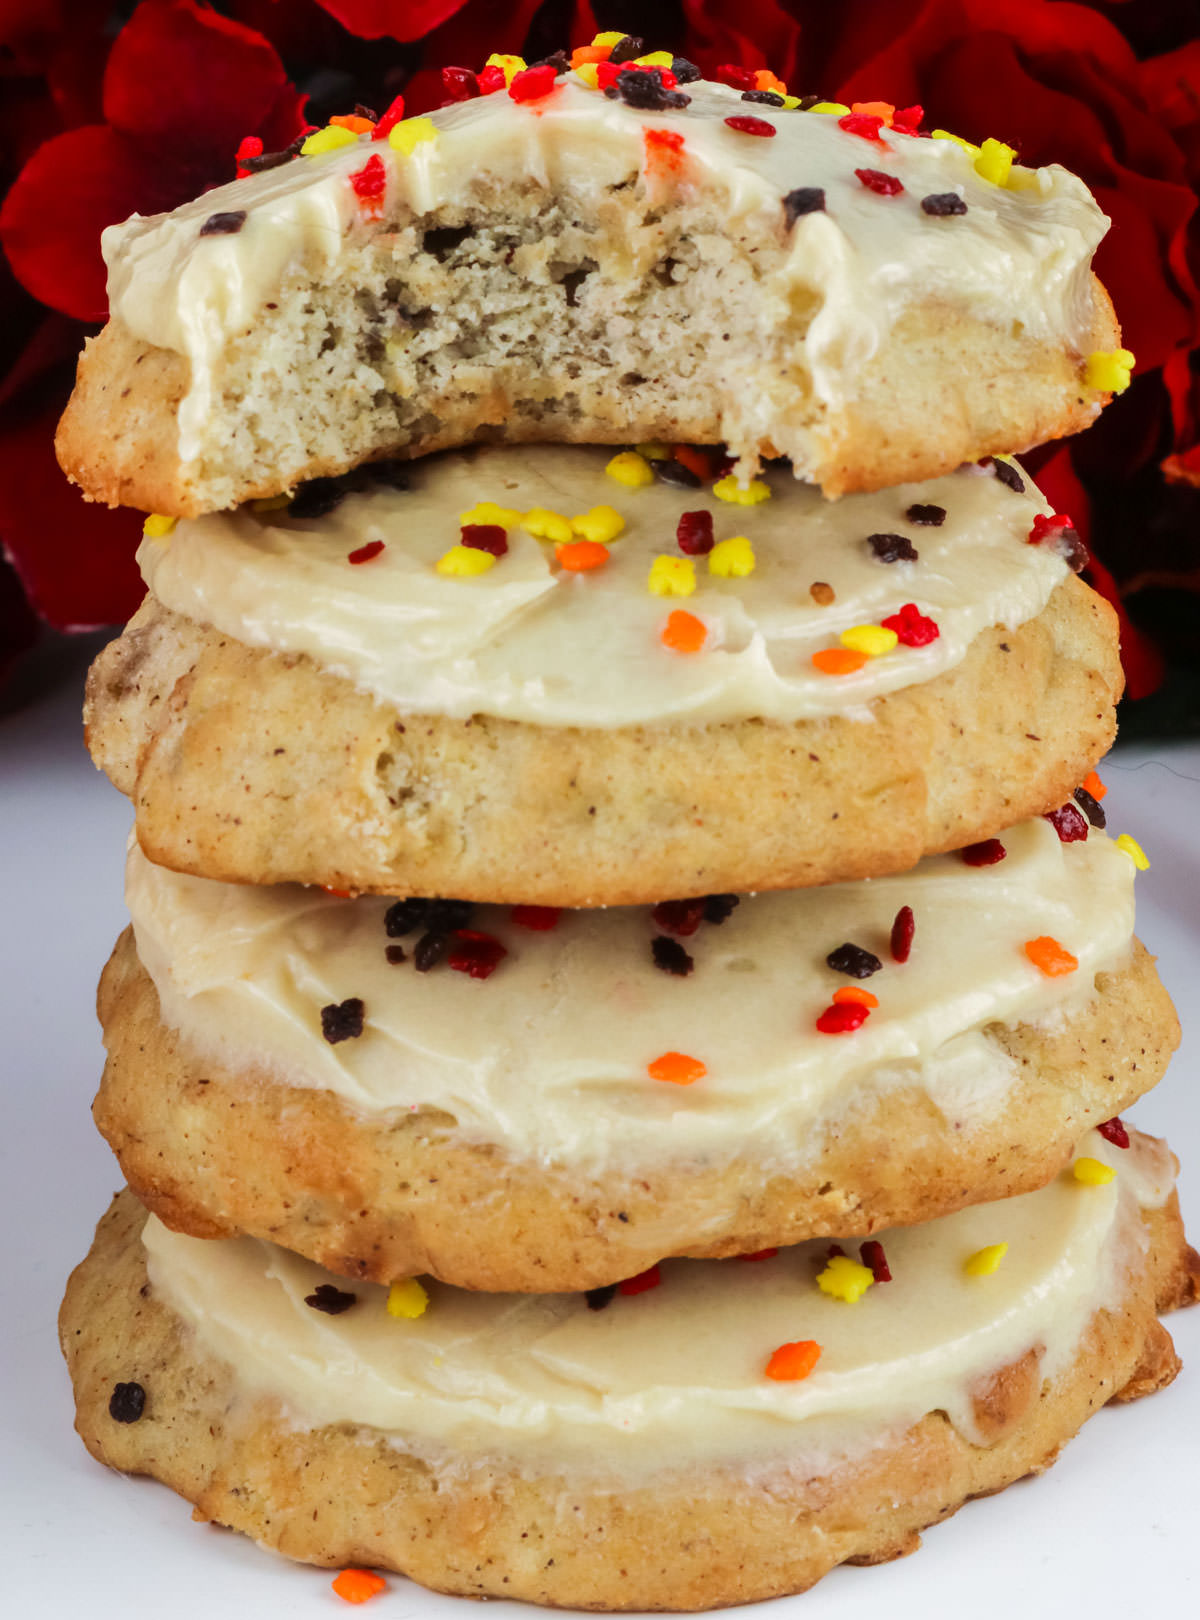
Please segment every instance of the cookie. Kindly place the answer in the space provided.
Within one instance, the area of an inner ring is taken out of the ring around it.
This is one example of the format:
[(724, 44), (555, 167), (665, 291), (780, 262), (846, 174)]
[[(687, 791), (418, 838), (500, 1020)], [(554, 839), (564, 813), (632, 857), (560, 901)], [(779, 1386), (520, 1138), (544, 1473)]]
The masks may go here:
[(1165, 1151), (1142, 1137), (1124, 1154), (1096, 1137), (1084, 1139), (1079, 1180), (1069, 1171), (1043, 1191), (884, 1236), (872, 1270), (849, 1256), (831, 1261), (825, 1246), (785, 1251), (759, 1263), (671, 1261), (634, 1293), (507, 1298), (410, 1285), (397, 1293), (341, 1280), (251, 1238), (209, 1243), (170, 1234), (124, 1193), (118, 1197), (69, 1285), (59, 1322), (84, 1443), (107, 1466), (158, 1477), (195, 1504), (197, 1517), (232, 1527), (298, 1560), (392, 1568), (441, 1591), (597, 1609), (701, 1609), (804, 1590), (840, 1561), (877, 1562), (914, 1550), (923, 1527), (1053, 1461), (1062, 1445), (1105, 1400), (1144, 1394), (1170, 1381), (1179, 1364), (1154, 1312), (1195, 1298), (1197, 1259), (1185, 1248)]
[[(729, 1255), (814, 1236), (858, 1236), (1042, 1185), (1057, 1172), (1084, 1126), (1113, 1117), (1160, 1078), (1179, 1032), (1150, 957), (1132, 941), (1133, 863), (1099, 834), (1069, 845), (1043, 821), (1004, 834), (1005, 859), (984, 867), (941, 856), (906, 875), (864, 884), (641, 910), (567, 913), (433, 906), (220, 885), (155, 869), (133, 850), (126, 888), (142, 960), (127, 933), (103, 976), (99, 1005), (109, 1057), (94, 1114), (138, 1196), (174, 1227), (204, 1237), (248, 1232), (283, 1243), (342, 1273), (383, 1281), (421, 1271), (481, 1289), (547, 1291), (614, 1284), (670, 1254)], [(1023, 946), (1053, 938), (1078, 967), (1053, 979), (1033, 965)], [(905, 906), (912, 912), (912, 951), (902, 964), (892, 954), (893, 921)]]
[(1089, 266), (1107, 221), (1083, 184), (1061, 168), (1022, 169), (996, 141), (982, 154), (950, 138), (918, 139), (912, 127), (754, 103), (724, 84), (696, 82), (651, 105), (600, 92), (572, 73), (539, 98), (521, 103), (503, 89), (391, 129), (329, 129), (288, 160), (165, 215), (132, 219), (105, 232), (111, 322), (87, 348), (57, 442), (62, 466), (92, 498), (180, 516), (222, 509), (384, 456), (415, 456), (478, 439), (621, 443), (653, 438), (727, 444), (748, 474), (759, 457), (790, 455), (798, 473), (833, 495), (933, 476), (988, 453), (1021, 449), (1087, 426), (1126, 373), (1112, 306)]

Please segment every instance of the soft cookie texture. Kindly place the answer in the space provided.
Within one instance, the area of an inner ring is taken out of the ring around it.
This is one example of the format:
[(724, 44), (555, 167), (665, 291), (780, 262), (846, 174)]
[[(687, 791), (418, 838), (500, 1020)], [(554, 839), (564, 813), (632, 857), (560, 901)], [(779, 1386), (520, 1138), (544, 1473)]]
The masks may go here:
[[(1108, 297), (1088, 267), (1107, 222), (1083, 185), (1060, 168), (1020, 169), (995, 184), (958, 143), (888, 129), (872, 141), (828, 115), (755, 104), (756, 134), (737, 127), (748, 105), (727, 85), (692, 83), (678, 104), (638, 108), (569, 76), (538, 102), (518, 104), (501, 91), (434, 113), (407, 151), (368, 135), (325, 155), (303, 157), (209, 194), (170, 215), (131, 220), (106, 234), (111, 322), (87, 348), (58, 440), (60, 462), (91, 498), (179, 515), (218, 510), (383, 456), (413, 456), (479, 439), (618, 443), (650, 438), (728, 444), (746, 471), (761, 457), (783, 454), (831, 495), (929, 477), (991, 452), (1019, 450), (1089, 425), (1108, 396), (1086, 384), (1088, 354), (1115, 351), (1120, 336)], [(966, 206), (935, 217), (921, 202), (951, 195)], [(370, 163), (379, 185), (366, 201), (354, 181)], [(822, 206), (797, 209), (796, 189), (820, 192)], [(241, 223), (204, 232), (212, 215)], [(891, 195), (860, 178), (885, 175)]]
[[(597, 1481), (579, 1470), (516, 1465), (503, 1455), (444, 1457), (351, 1422), (308, 1427), (270, 1395), (242, 1389), (232, 1365), (211, 1353), (154, 1289), (140, 1239), (146, 1215), (129, 1193), (120, 1194), (100, 1224), (91, 1253), (70, 1279), (59, 1329), (75, 1392), (78, 1430), (92, 1454), (111, 1467), (160, 1478), (196, 1505), (196, 1517), (230, 1526), (294, 1558), (329, 1567), (354, 1563), (395, 1569), (437, 1590), (591, 1609), (703, 1609), (805, 1590), (839, 1562), (878, 1563), (916, 1550), (922, 1529), (951, 1515), (963, 1502), (1045, 1469), (1082, 1423), (1105, 1401), (1142, 1395), (1169, 1383), (1179, 1364), (1156, 1313), (1196, 1298), (1196, 1257), (1186, 1249), (1175, 1203), (1142, 1212), (1144, 1244), (1134, 1244), (1114, 1293), (1089, 1317), (1069, 1363), (1044, 1380), (1035, 1349), (998, 1369), (974, 1389), (974, 1427), (985, 1443), (973, 1442), (936, 1410), (842, 1466), (762, 1471), (719, 1464), (666, 1467), (647, 1482)], [(118, 1422), (109, 1410), (116, 1384), (132, 1382), (146, 1392), (140, 1420)]]
[(877, 700), (862, 715), (785, 724), (757, 720), (594, 729), (397, 713), (301, 655), (268, 654), (148, 602), (92, 667), (85, 714), (92, 757), (135, 805), (139, 842), (153, 861), (229, 882), (312, 882), (342, 890), (571, 906), (653, 903), (667, 896), (803, 886), (903, 870), (928, 853), (960, 847), (1064, 802), (1111, 744), (1122, 681), (1112, 609), (1078, 580), (1067, 578), (1040, 615), (1011, 631), (998, 627), (978, 636), (956, 669)]

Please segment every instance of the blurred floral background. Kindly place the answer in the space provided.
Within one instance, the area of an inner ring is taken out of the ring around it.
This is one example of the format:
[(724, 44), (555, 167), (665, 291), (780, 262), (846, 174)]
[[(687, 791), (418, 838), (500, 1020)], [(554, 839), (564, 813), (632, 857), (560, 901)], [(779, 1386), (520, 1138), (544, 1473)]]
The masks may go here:
[(1070, 512), (1092, 551), (1088, 579), (1120, 608), (1128, 689), (1123, 724), (1157, 732), (1200, 731), (1200, 43), (1196, 0), (794, 0), (642, 0), (642, 4), (552, 0), (195, 0), (0, 0), (0, 670), (2, 683), (45, 632), (72, 632), (121, 621), (142, 595), (133, 559), (141, 517), (86, 504), (56, 469), (52, 440), (83, 340), (106, 316), (100, 229), (132, 213), (162, 211), (233, 177), (235, 152), (244, 136), (260, 136), (268, 152), (359, 102), (382, 109), (401, 92), (411, 113), (441, 104), (443, 65), (481, 67), (490, 51), (517, 52), (530, 61), (614, 27), (693, 59), (707, 72), (726, 62), (773, 69), (794, 93), (925, 106), (929, 122), (977, 141), (992, 135), (1016, 147), (1024, 163), (1061, 162), (1087, 180), (1114, 224), (1096, 259), (1138, 363), (1134, 382), (1084, 438), (1047, 446), (1026, 459), (1056, 510)]

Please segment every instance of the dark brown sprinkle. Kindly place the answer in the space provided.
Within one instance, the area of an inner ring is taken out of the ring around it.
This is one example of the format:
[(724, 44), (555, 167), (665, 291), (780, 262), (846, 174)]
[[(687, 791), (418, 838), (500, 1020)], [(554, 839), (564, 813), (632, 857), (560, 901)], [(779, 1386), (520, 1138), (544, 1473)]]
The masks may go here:
[(435, 899), (411, 897), (393, 903), (385, 914), (384, 920), (386, 936), (392, 939), (405, 937), (419, 928), (439, 933), (446, 933), (464, 927), (470, 920), (474, 908), (472, 902), (453, 899)]
[(388, 909), (384, 918), (385, 932), (388, 938), (402, 938), (424, 924), (427, 915), (429, 901), (419, 898), (410, 898), (394, 902)]
[(363, 1034), (365, 1010), (363, 1001), (359, 998), (349, 998), (340, 1003), (330, 1004), (321, 1009), (322, 1034), (329, 1044), (337, 1044), (345, 1040), (359, 1037)]
[(379, 484), (398, 490), (409, 488), (409, 473), (405, 464), (394, 460), (384, 460), (363, 465), (337, 477), (314, 479), (299, 485), (289, 504), (289, 515), (304, 521), (327, 516), (348, 496), (365, 491)]
[(109, 1402), (109, 1415), (114, 1421), (125, 1424), (135, 1423), (141, 1419), (144, 1413), (146, 1404), (146, 1391), (141, 1383), (135, 1381), (115, 1383)]
[(826, 958), (827, 965), (837, 972), (856, 979), (867, 979), (882, 968), (881, 960), (874, 954), (855, 944), (847, 942), (828, 954)]
[(267, 171), (286, 164), (299, 154), (307, 136), (307, 132), (300, 135), (286, 148), (278, 152), (266, 153), (242, 159), (241, 167), (252, 174)]
[(814, 106), (826, 98), (820, 94), (810, 94), (802, 96), (799, 100), (798, 111), (808, 111)]
[(652, 919), (658, 928), (676, 937), (689, 937), (697, 931), (704, 919), (705, 901), (702, 897), (692, 899), (660, 902), (652, 909)]
[(694, 472), (672, 456), (654, 461), (652, 465), (657, 477), (660, 481), (672, 486), (692, 489), (701, 487), (701, 478)]
[(1073, 797), (1085, 814), (1092, 826), (1102, 830), (1106, 828), (1106, 815), (1100, 803), (1086, 789), (1079, 787), (1074, 792)]
[(739, 903), (739, 897), (734, 894), (713, 894), (706, 897), (704, 903), (704, 921), (713, 925), (719, 925), (727, 920)]
[(899, 534), (887, 533), (877, 533), (867, 537), (867, 543), (877, 559), (884, 563), (891, 564), (900, 561), (918, 561), (919, 554), (908, 538)]
[(790, 228), (798, 218), (811, 213), (825, 210), (826, 200), (823, 188), (815, 187), (799, 187), (784, 195), (783, 204), (786, 225)]
[(947, 514), (945, 508), (931, 504), (914, 504), (906, 510), (905, 517), (908, 522), (921, 526), (939, 527), (943, 524)]
[(550, 65), (554, 69), (556, 76), (568, 72), (570, 65), (569, 59), (565, 50), (559, 49), (535, 62), (529, 63), (530, 67)]
[(590, 1311), (599, 1311), (604, 1309), (612, 1302), (617, 1292), (617, 1284), (613, 1284), (591, 1289), (586, 1291), (585, 1296), (587, 1307)]
[(1023, 493), (1025, 489), (1024, 481), (1015, 467), (1011, 463), (995, 457), (992, 463), (995, 476), (1007, 487), (1016, 493)]
[(666, 935), (658, 935), (652, 940), (651, 947), (654, 964), (661, 970), (675, 976), (684, 977), (690, 974), (694, 967), (694, 960), (687, 950), (676, 940)]
[(444, 958), (449, 948), (449, 933), (441, 931), (431, 931), (424, 934), (416, 946), (413, 959), (416, 971), (423, 973), (428, 972)]
[(312, 1308), (329, 1315), (338, 1315), (346, 1311), (357, 1302), (357, 1296), (353, 1293), (343, 1291), (330, 1284), (324, 1283), (317, 1286), (313, 1293), (305, 1297), (305, 1303)]
[(928, 215), (936, 217), (964, 216), (968, 210), (965, 200), (955, 192), (939, 194), (931, 194), (921, 199), (921, 208)]
[(603, 92), (608, 99), (619, 99), (635, 110), (659, 111), (683, 108), (690, 104), (691, 97), (681, 92), (664, 88), (661, 69), (645, 71), (626, 68), (619, 72), (613, 84)]
[(741, 99), (746, 102), (767, 105), (781, 109), (784, 105), (783, 97), (771, 91), (753, 90), (742, 92)]
[(679, 84), (697, 82), (702, 76), (698, 66), (685, 57), (675, 56), (672, 61), (671, 68)]
[(406, 960), (406, 953), (403, 947), (395, 944), (385, 947), (385, 958), (389, 965), (402, 965)]
[(356, 103), (354, 110), (354, 116), (367, 119), (374, 123), (378, 122), (379, 115), (371, 108), (360, 103)]
[(1064, 527), (1055, 534), (1052, 544), (1069, 568), (1075, 573), (1079, 573), (1088, 566), (1091, 560), (1087, 549), (1074, 527)]
[(639, 37), (627, 34), (617, 41), (610, 53), (608, 60), (614, 65), (631, 62), (645, 53), (644, 40)]
[(241, 231), (247, 217), (245, 209), (214, 213), (205, 220), (200, 229), (199, 236), (204, 237), (218, 235), (236, 234)]

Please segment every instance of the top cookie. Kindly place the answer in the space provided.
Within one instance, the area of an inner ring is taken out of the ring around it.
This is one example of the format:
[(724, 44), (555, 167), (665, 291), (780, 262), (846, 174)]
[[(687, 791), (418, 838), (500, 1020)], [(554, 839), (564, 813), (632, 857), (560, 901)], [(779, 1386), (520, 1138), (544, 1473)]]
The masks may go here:
[(63, 468), (94, 498), (184, 517), (227, 507), (383, 456), (414, 456), (477, 439), (622, 443), (655, 437), (727, 444), (747, 473), (760, 456), (790, 455), (798, 475), (833, 495), (935, 476), (991, 452), (1016, 450), (1086, 426), (1128, 374), (1111, 305), (1088, 266), (1107, 223), (1084, 184), (1062, 169), (1012, 167), (1009, 148), (918, 136), (906, 114), (763, 104), (722, 83), (672, 81), (660, 70), (602, 64), (616, 82), (594, 90), (582, 74), (516, 73), (507, 86), (425, 117), (317, 131), (297, 153), (164, 216), (133, 219), (104, 233), (112, 320), (86, 351), (57, 442)]

